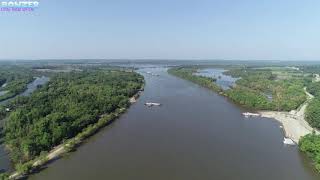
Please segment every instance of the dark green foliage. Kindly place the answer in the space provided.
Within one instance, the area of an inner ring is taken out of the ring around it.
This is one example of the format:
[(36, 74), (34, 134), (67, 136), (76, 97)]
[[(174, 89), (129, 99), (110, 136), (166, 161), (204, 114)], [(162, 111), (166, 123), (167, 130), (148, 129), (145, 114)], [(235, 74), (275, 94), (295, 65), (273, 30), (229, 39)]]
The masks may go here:
[(262, 95), (258, 92), (251, 89), (246, 88), (237, 86), (236, 88), (232, 89), (226, 91), (226, 95), (232, 100), (235, 102), (248, 108), (255, 109), (264, 110), (273, 109), (273, 107), (272, 103), (268, 101), (266, 97)]
[(0, 173), (0, 180), (8, 180), (9, 178), (9, 174), (7, 173)]
[(315, 163), (315, 167), (319, 172), (320, 170), (320, 136), (313, 133), (314, 134), (309, 134), (301, 138), (299, 142), (299, 149), (303, 152), (307, 154), (314, 162)]
[(320, 82), (315, 82), (313, 83), (309, 83), (307, 87), (308, 92), (315, 96), (320, 97)]
[[(245, 106), (252, 109), (261, 110), (266, 110), (289, 111), (298, 108), (302, 103), (306, 101), (306, 97), (305, 93), (303, 89), (304, 85), (303, 79), (296, 78), (286, 79), (277, 79), (276, 75), (272, 73), (272, 70), (268, 69), (241, 68), (239, 69), (233, 69), (229, 71), (225, 72), (225, 74), (230, 75), (234, 77), (240, 77), (241, 79), (236, 82), (237, 86), (234, 88), (226, 92), (227, 96), (228, 96), (235, 102)], [(266, 94), (272, 95), (272, 99), (267, 98)]]
[(309, 123), (312, 127), (319, 128), (320, 128), (320, 82), (311, 82), (313, 83), (309, 83), (307, 87), (308, 92), (315, 96), (315, 97), (309, 104), (306, 110), (305, 117), (305, 118)]
[(306, 110), (306, 112), (305, 117), (308, 122), (311, 126), (316, 128), (320, 128), (320, 97), (316, 97), (318, 98), (313, 99), (309, 104)]
[[(315, 82), (307, 81), (306, 86), (307, 84), (307, 91), (316, 97), (310, 101), (306, 109), (305, 116), (306, 121), (313, 127), (319, 129), (320, 127), (320, 82)], [(299, 144), (299, 149), (303, 152), (307, 154), (313, 161), (316, 169), (320, 172), (320, 135), (316, 135), (315, 133), (307, 135), (300, 139)], [(303, 68), (306, 72), (315, 73), (319, 73), (320, 71), (320, 66), (308, 66)]]
[(20, 164), (20, 163), (16, 165), (16, 169), (18, 173), (19, 172), (21, 175), (25, 175), (31, 173), (33, 169), (32, 165), (33, 163), (31, 162), (27, 162), (29, 163)]
[(48, 84), (37, 90), (29, 97), (20, 98), (13, 102), (14, 110), (10, 115), (5, 124), (5, 142), (11, 150), (11, 156), (14, 162), (26, 162), (36, 157), (43, 151), (48, 151), (65, 140), (75, 136), (84, 129), (95, 123), (99, 120), (100, 115), (112, 113), (117, 109), (128, 107), (128, 98), (134, 95), (140, 89), (143, 82), (143, 77), (134, 72), (112, 71), (86, 71), (84, 72), (75, 72), (59, 74), (52, 78)]

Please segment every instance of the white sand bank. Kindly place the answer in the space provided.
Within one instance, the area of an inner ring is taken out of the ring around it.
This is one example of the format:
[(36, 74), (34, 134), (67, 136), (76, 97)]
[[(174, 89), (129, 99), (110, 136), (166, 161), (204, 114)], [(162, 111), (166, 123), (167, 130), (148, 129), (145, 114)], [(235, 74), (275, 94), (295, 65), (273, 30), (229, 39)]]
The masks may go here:
[(316, 133), (320, 133), (315, 129), (313, 128), (306, 122), (304, 117), (306, 108), (307, 108), (309, 102), (314, 98), (311, 94), (307, 92), (305, 87), (305, 91), (307, 96), (307, 101), (303, 104), (296, 110), (292, 110), (291, 112), (287, 112), (269, 111), (260, 111), (261, 117), (272, 118), (276, 119), (278, 121), (283, 124), (284, 132), (285, 130), (285, 135), (286, 137), (291, 139), (296, 143), (298, 143), (300, 138), (310, 133), (312, 133), (313, 129)]

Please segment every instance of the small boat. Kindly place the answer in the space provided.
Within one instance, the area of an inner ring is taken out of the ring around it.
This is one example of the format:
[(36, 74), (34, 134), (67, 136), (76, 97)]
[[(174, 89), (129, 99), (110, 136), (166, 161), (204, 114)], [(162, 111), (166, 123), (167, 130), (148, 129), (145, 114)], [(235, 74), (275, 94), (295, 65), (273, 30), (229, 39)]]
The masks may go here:
[(287, 145), (295, 145), (295, 143), (292, 139), (284, 137), (283, 143)]
[(149, 107), (156, 106), (161, 106), (161, 104), (159, 103), (148, 102), (144, 104)]
[(261, 115), (256, 113), (244, 112), (246, 113), (243, 113), (241, 114), (247, 118), (250, 117), (258, 117)]

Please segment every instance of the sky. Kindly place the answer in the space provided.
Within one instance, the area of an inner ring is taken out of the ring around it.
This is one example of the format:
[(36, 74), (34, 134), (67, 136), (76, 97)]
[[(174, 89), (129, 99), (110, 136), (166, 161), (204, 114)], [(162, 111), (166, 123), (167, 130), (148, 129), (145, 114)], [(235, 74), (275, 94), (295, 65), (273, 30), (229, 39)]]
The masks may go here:
[(314, 0), (98, 0), (54, 0), (50, 1), (40, 0), (39, 8), (32, 12), (0, 12), (0, 59), (4, 60), (11, 59), (203, 59), (250, 60), (320, 60), (320, 0)]

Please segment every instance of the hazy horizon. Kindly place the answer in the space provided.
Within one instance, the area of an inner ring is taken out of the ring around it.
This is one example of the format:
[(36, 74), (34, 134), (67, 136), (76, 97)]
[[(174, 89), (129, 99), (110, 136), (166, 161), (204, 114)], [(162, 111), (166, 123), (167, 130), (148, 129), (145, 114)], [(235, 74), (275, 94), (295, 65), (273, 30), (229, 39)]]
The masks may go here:
[(50, 59), (0, 59), (0, 61), (240, 61), (254, 61), (279, 62), (320, 62), (320, 60), (298, 60), (300, 59), (295, 60), (291, 60), (279, 59), (281, 60), (271, 59), (152, 59), (148, 58), (134, 59), (113, 59), (103, 58), (99, 59), (91, 58), (81, 58), (71, 59), (67, 58), (63, 59), (52, 59), (48, 58)]

